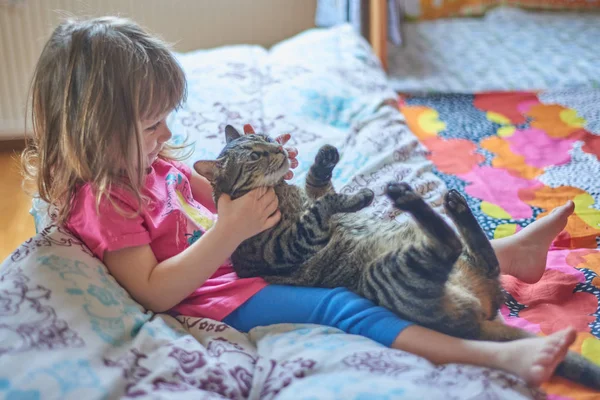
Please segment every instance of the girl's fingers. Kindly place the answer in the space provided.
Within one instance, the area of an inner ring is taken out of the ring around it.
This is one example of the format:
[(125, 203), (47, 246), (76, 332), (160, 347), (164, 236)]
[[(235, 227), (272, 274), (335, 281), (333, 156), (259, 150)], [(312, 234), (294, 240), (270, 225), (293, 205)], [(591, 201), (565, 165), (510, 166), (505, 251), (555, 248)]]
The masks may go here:
[(274, 140), (282, 145), (286, 144), (289, 140), (290, 140), (291, 136), (289, 133), (287, 133), (279, 136)]
[(253, 204), (255, 208), (256, 209), (260, 208), (264, 208), (264, 199), (268, 192), (268, 188), (264, 187), (261, 187), (254, 189), (250, 192), (244, 196), (251, 196)]
[(273, 227), (280, 221), (281, 217), (281, 212), (278, 210), (266, 220), (264, 227), (265, 230)]
[(273, 188), (268, 188), (264, 194), (260, 197), (259, 202), (260, 207), (264, 208), (274, 201), (278, 203), (278, 199), (275, 193)]
[(294, 147), (287, 147), (285, 148), (286, 150), (289, 158), (296, 158), (298, 154), (298, 150)]
[(261, 199), (262, 198), (269, 198), (271, 197), (276, 198), (274, 188), (270, 187), (262, 187)]
[(250, 124), (245, 124), (243, 127), (244, 134), (248, 135), (249, 134), (255, 134), (255, 132), (253, 128)]
[(294, 177), (294, 173), (292, 171), (288, 171), (285, 175), (284, 178), (285, 180), (289, 180), (293, 178)]
[(275, 213), (278, 209), (278, 201), (274, 201), (270, 203), (269, 203), (265, 209), (266, 213), (266, 215), (270, 216)]
[(268, 188), (266, 193), (265, 194), (260, 200), (263, 206), (266, 206), (271, 203), (275, 201), (278, 201), (278, 198), (273, 188)]
[(275, 195), (274, 195), (272, 200), (268, 202), (269, 203), (265, 206), (268, 208), (274, 208), (268, 214), (270, 215), (278, 208), (279, 204), (279, 200), (277, 196)]
[(298, 167), (299, 163), (297, 159), (293, 158), (291, 158), (290, 161), (290, 167), (293, 169), (297, 167)]

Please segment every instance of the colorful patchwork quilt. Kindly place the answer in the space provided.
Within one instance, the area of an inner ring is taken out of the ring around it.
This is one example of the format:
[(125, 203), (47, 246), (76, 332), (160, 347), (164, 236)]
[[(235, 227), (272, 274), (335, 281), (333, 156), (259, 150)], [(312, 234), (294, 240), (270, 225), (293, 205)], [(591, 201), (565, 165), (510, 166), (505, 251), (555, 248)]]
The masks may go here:
[[(490, 239), (509, 236), (568, 200), (575, 202), (575, 213), (569, 219), (566, 228), (551, 245), (545, 274), (538, 283), (529, 285), (507, 276), (503, 281), (508, 296), (501, 312), (508, 323), (542, 335), (547, 335), (571, 325), (577, 329), (578, 337), (572, 348), (600, 365), (600, 253), (598, 249), (600, 224), (600, 89), (575, 89), (548, 92), (505, 92), (470, 95), (445, 94), (400, 97), (400, 105), (409, 126), (429, 151), (428, 157), (435, 166), (435, 174), (443, 180), (449, 188), (455, 188), (466, 194), (469, 204)], [(544, 387), (551, 400), (599, 399), (600, 395), (556, 377)]]

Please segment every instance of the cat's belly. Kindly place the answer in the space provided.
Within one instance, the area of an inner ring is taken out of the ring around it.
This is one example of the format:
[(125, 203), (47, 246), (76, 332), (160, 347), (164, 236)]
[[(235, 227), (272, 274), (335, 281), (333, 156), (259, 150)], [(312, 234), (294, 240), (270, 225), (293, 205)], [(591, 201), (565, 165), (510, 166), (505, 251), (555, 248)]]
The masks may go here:
[(391, 251), (402, 250), (421, 239), (417, 234), (412, 223), (398, 224), (394, 222), (377, 220), (358, 214), (343, 214), (332, 218), (331, 236), (326, 244), (311, 255), (307, 254), (307, 258), (299, 264), (279, 263), (274, 258), (276, 252), (271, 250), (278, 236), (276, 232), (263, 233), (244, 242), (234, 253), (232, 260), (237, 273), (241, 277), (261, 276), (273, 283), (326, 287), (345, 287), (355, 290), (363, 270), (370, 264)]
[(401, 224), (391, 221), (383, 221), (356, 214), (347, 214), (335, 221), (333, 242), (336, 236), (345, 238), (353, 243), (351, 257), (365, 262), (371, 262), (386, 254), (391, 251), (404, 249), (422, 239), (424, 235), (419, 235), (416, 229), (416, 225), (411, 221)]
[(400, 225), (394, 222), (381, 221), (356, 214), (347, 214), (333, 220), (332, 236), (327, 246), (308, 262), (306, 268), (318, 268), (322, 271), (319, 284), (328, 287), (344, 286), (354, 290), (359, 281), (362, 271), (370, 264), (391, 251), (403, 249), (418, 240), (414, 230), (414, 225), (409, 223)]

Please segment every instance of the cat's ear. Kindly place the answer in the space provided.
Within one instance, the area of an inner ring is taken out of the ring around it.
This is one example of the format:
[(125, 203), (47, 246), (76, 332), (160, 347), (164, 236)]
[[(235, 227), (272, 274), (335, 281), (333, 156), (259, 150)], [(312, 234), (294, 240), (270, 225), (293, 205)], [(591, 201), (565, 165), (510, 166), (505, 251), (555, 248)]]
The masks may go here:
[(214, 179), (217, 166), (217, 161), (200, 160), (194, 163), (194, 168), (197, 173), (204, 177), (212, 183)]
[(232, 125), (227, 125), (225, 129), (226, 144), (242, 136)]

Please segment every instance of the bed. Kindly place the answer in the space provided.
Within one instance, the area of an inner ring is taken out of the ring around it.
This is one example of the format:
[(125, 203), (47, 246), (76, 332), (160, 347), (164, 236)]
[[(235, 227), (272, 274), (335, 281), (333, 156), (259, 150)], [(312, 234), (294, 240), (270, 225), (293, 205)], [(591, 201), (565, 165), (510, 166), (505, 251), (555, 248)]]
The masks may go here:
[[(37, 201), (33, 212), (40, 232), (13, 252), (0, 267), (0, 394), (3, 398), (78, 399), (110, 398), (303, 399), (482, 399), (545, 399), (543, 392), (527, 387), (517, 377), (498, 371), (463, 365), (436, 366), (411, 354), (390, 350), (368, 340), (325, 327), (287, 324), (256, 328), (246, 335), (222, 323), (205, 319), (152, 314), (133, 301), (84, 245), (62, 228), (53, 225), (43, 204)], [(334, 182), (338, 190), (349, 193), (366, 186), (377, 192), (373, 208), (365, 210), (375, 218), (400, 219), (407, 217), (394, 211), (381, 192), (386, 181), (405, 180), (439, 210), (447, 179), (436, 168), (435, 160), (427, 159), (428, 149), (409, 111), (407, 121), (399, 110), (397, 97), (367, 42), (346, 25), (326, 30), (311, 30), (267, 50), (254, 46), (236, 46), (177, 55), (189, 79), (189, 96), (186, 105), (168, 120), (178, 143), (186, 139), (196, 143), (190, 163), (197, 159), (214, 157), (224, 143), (224, 125), (251, 123), (256, 129), (273, 135), (289, 131), (300, 152), (296, 182), (301, 182), (318, 148), (325, 143), (332, 143), (341, 149), (340, 167), (335, 171)], [(586, 249), (577, 260), (593, 257), (593, 249)], [(305, 59), (310, 50), (313, 61)]]

